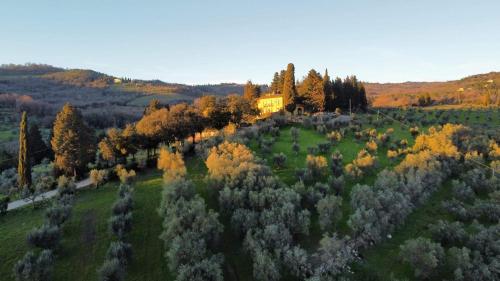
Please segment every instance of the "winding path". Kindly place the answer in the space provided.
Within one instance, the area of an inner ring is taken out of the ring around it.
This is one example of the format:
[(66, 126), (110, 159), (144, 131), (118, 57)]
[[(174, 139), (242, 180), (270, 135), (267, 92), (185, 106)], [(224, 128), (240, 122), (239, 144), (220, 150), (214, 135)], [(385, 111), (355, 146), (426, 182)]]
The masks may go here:
[[(21, 200), (11, 201), (8, 205), (7, 211), (13, 210), (30, 204), (32, 203), (31, 201), (27, 201), (23, 199), (19, 199)], [(35, 202), (36, 202), (50, 198), (54, 197), (57, 193), (57, 189), (56, 189), (49, 191), (42, 194), (38, 197), (36, 198)], [(89, 186), (91, 183), (90, 178), (86, 178), (86, 179), (80, 181), (76, 183), (76, 188), (79, 189)]]

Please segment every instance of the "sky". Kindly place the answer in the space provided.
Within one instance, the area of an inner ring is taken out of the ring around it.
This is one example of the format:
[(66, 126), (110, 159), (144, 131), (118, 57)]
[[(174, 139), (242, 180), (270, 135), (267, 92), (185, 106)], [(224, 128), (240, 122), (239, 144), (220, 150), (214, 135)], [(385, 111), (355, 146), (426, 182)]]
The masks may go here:
[(269, 83), (275, 71), (283, 70), (290, 61), (296, 65), (296, 78), (301, 78), (312, 68), (323, 73), (326, 67), (331, 76), (357, 75), (360, 80), (374, 82), (439, 81), (458, 79), (469, 75), (500, 70), (500, 0), (421, 0), (417, 1), (395, 0), (268, 1), (255, 0), (249, 1), (203, 0), (161, 1), (61, 0), (0, 0), (0, 64), (13, 63), (42, 63), (68, 68), (88, 68), (115, 76), (142, 79), (160, 79), (164, 81), (191, 84), (252, 81), (256, 83)]

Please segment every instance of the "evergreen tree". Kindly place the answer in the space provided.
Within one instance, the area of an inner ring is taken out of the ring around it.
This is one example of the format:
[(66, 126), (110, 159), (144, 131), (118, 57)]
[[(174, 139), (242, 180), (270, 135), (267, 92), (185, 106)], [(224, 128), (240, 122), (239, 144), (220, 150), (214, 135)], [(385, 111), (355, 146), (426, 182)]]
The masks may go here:
[(282, 89), (282, 85), (280, 75), (278, 72), (275, 72), (274, 75), (270, 88), (271, 93), (277, 94), (281, 94)]
[(299, 95), (303, 100), (306, 106), (309, 111), (325, 111), (325, 99), (324, 86), (323, 79), (319, 73), (313, 69), (311, 69), (306, 77), (298, 87), (299, 91)]
[(259, 98), (261, 92), (260, 90), (260, 86), (252, 84), (253, 83), (249, 80), (246, 84), (244, 88), (244, 91), (243, 96), (248, 102), (253, 103), (255, 102), (257, 98)]
[(325, 97), (325, 111), (328, 111), (333, 112), (335, 109), (333, 103), (333, 84), (328, 73), (328, 72), (327, 68), (323, 77), (323, 89)]
[(19, 146), (18, 169), (18, 183), (20, 188), (30, 187), (32, 182), (31, 175), (30, 153), (30, 149), (28, 141), (29, 136), (28, 135), (28, 126), (27, 113), (23, 112), (21, 121), (20, 125), (19, 136)]
[(360, 90), (359, 94), (360, 96), (360, 100), (359, 107), (364, 111), (366, 111), (368, 106), (368, 101), (366, 95), (366, 91), (364, 85), (360, 83)]
[(292, 112), (295, 108), (295, 101), (297, 94), (296, 86), (295, 83), (294, 66), (292, 63), (288, 63), (286, 71), (284, 77), (283, 88), (282, 92), (283, 96), (283, 103), (287, 111)]
[(40, 132), (39, 127), (35, 124), (31, 124), (33, 125), (30, 125), (28, 136), (29, 136), (29, 147), (31, 151), (31, 153), (30, 157), (33, 164), (37, 164), (41, 162), (44, 158), (48, 158), (50, 156), (50, 152), (48, 147), (46, 143), (44, 142)]
[(344, 99), (345, 101), (343, 90), (343, 83), (341, 78), (340, 77), (336, 77), (336, 78), (332, 85), (333, 97), (333, 102), (332, 102), (334, 110), (338, 108), (343, 109), (345, 109), (344, 104)]
[(279, 76), (279, 90), (280, 94), (283, 94), (283, 89), (285, 76), (286, 70), (281, 70)]
[(65, 104), (61, 111), (57, 114), (53, 129), (53, 136), (51, 140), (51, 145), (55, 155), (54, 164), (57, 170), (67, 175), (75, 175), (85, 169), (87, 163), (91, 161), (95, 155), (94, 138), (93, 130), (86, 125), (80, 112), (75, 108), (69, 104)]

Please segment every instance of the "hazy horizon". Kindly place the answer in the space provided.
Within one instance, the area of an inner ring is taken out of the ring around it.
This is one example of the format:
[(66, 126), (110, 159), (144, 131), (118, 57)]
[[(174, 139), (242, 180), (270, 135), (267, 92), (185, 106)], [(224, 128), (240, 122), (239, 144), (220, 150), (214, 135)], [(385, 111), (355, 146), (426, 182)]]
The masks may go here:
[(496, 14), (500, 7), (499, 1), (479, 1), (475, 4), (468, 1), (421, 1), (413, 3), (387, 1), (383, 3), (331, 1), (320, 1), (313, 3), (286, 1), (239, 3), (232, 1), (166, 3), (162, 1), (151, 1), (136, 3), (129, 1), (19, 1), (8, 1), (2, 4), (7, 12), (0, 19), (0, 24), (6, 28), (0, 29), (0, 63), (23, 64), (27, 62), (50, 64), (58, 67), (91, 69), (114, 76), (148, 80), (157, 79), (167, 82), (190, 84), (243, 83), (250, 79), (256, 83), (269, 84), (275, 71), (285, 68), (287, 63), (292, 62), (296, 65), (296, 78), (301, 79), (311, 67), (322, 73), (327, 67), (331, 76), (357, 75), (360, 80), (379, 83), (450, 81), (476, 74), (500, 70), (500, 40), (496, 34), (500, 19)]

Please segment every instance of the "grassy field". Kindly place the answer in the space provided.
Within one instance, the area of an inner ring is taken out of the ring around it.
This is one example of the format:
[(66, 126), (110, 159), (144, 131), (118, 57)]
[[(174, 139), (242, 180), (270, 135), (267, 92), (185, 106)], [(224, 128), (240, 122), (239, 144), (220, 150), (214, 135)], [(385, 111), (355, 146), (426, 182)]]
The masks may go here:
[[(112, 182), (99, 188), (79, 191), (72, 218), (64, 227), (62, 245), (57, 253), (54, 280), (97, 280), (96, 271), (103, 261), (110, 242), (113, 238), (109, 233), (107, 222), (111, 214), (111, 205), (115, 202), (118, 183)], [(127, 269), (127, 280), (174, 280), (173, 276), (168, 270), (162, 241), (158, 238), (162, 230), (162, 223), (157, 211), (161, 200), (162, 178), (159, 172), (149, 170), (137, 177), (134, 194), (133, 230), (127, 239), (132, 245), (134, 253), (132, 262)], [(408, 239), (428, 235), (427, 225), (438, 219), (447, 219), (439, 203), (449, 196), (450, 185), (446, 184), (443, 188), (434, 193), (428, 202), (411, 214), (407, 223), (395, 232), (392, 238), (362, 253), (365, 261), (354, 266), (356, 275), (361, 280), (385, 280), (391, 274), (403, 278), (414, 279), (411, 270), (398, 259), (399, 245)], [(26, 208), (14, 211), (0, 218), (0, 280), (14, 280), (12, 274), (12, 265), (29, 250), (25, 240), (26, 234), (34, 227), (41, 225), (44, 220), (43, 206), (38, 209)], [(272, 147), (272, 153), (263, 154), (253, 141), (250, 146), (258, 156), (266, 160), (273, 172), (289, 185), (295, 183), (295, 168), (304, 167), (308, 146), (313, 146), (326, 141), (325, 136), (313, 130), (301, 128), (299, 138), (300, 152), (297, 156), (292, 150), (291, 126), (281, 129), (281, 134)], [(242, 250), (240, 239), (234, 236), (230, 228), (227, 217), (220, 216), (225, 227), (220, 251), (225, 255), (225, 275), (227, 280), (252, 280), (252, 267), (250, 259)], [(386, 167), (390, 168), (398, 163), (389, 161), (386, 156), (387, 148), (379, 148), (377, 154), (379, 165), (375, 172), (358, 181), (348, 180), (343, 195), (343, 218), (336, 227), (336, 231), (346, 234), (351, 233), (346, 223), (350, 212), (350, 189), (357, 183), (372, 183), (376, 173)], [(198, 192), (205, 200), (209, 208), (218, 210), (216, 192), (208, 189), (204, 180), (207, 170), (201, 158), (189, 157), (186, 161), (189, 176), (194, 182)], [(365, 145), (364, 141), (354, 141), (353, 133), (349, 132), (339, 143), (333, 146), (325, 156), (329, 159), (330, 153), (337, 149), (343, 154), (344, 164), (351, 162)], [(317, 215), (313, 213), (311, 233), (309, 237), (302, 238), (299, 243), (310, 252), (314, 252), (322, 235), (317, 222)], [(406, 139), (412, 144), (413, 140), (407, 128), (395, 124), (378, 128), (377, 132), (383, 132), (390, 127), (394, 128), (392, 139)], [(272, 154), (282, 152), (288, 156), (285, 168), (279, 169), (273, 167)], [(500, 123), (497, 115), (493, 124)], [(372, 126), (364, 124), (364, 129)]]
[[(79, 280), (84, 281), (97, 279), (96, 271), (103, 261), (110, 242), (114, 238), (109, 234), (107, 221), (111, 214), (111, 207), (117, 196), (117, 183), (113, 182), (96, 189), (79, 191), (72, 217), (64, 227), (63, 232), (62, 246), (57, 252), (54, 280)], [(133, 244), (134, 257), (128, 271), (127, 280), (167, 280), (171, 279), (163, 258), (163, 244), (158, 238), (161, 231), (161, 219), (157, 212), (161, 197), (161, 175), (157, 172), (149, 172), (138, 177), (134, 193), (133, 229), (127, 240)], [(43, 207), (36, 210), (29, 208), (13, 211), (4, 217), (0, 217), (0, 235), (2, 242), (0, 246), (0, 268), (2, 280), (14, 280), (12, 273), (13, 264), (28, 250), (25, 240), (25, 236), (33, 227), (41, 225), (44, 220)]]

